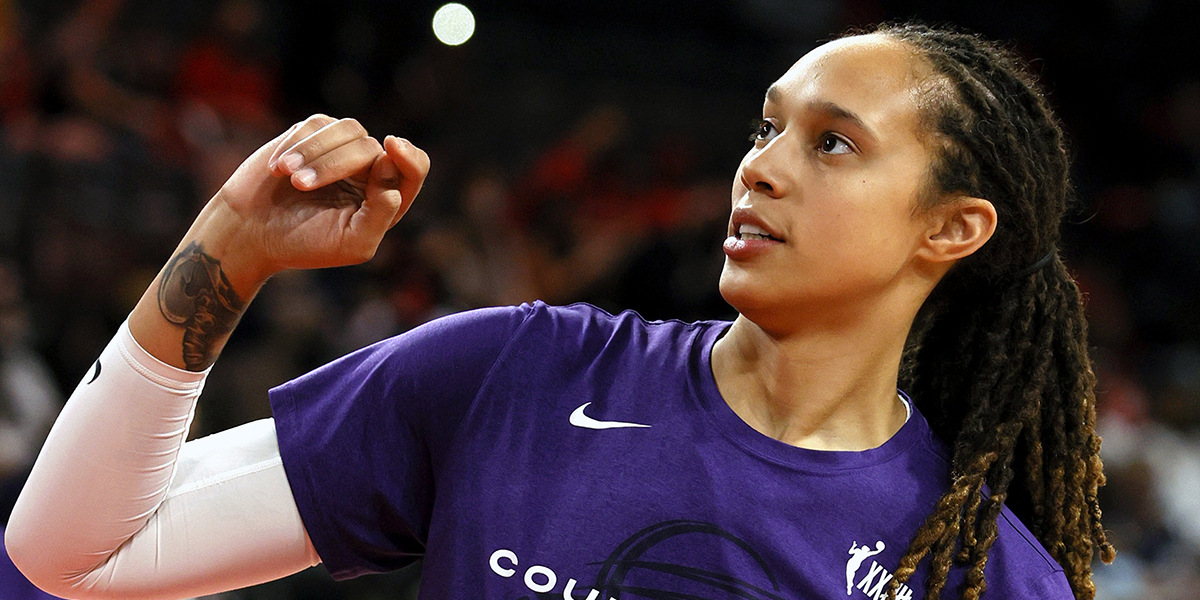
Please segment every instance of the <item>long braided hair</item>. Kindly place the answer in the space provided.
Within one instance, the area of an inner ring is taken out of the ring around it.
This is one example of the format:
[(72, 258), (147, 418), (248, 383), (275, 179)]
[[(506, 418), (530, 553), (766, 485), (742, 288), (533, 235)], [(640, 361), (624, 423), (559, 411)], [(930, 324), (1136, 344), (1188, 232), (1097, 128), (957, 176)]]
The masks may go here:
[(925, 598), (938, 599), (954, 562), (967, 565), (961, 598), (975, 600), (985, 591), (984, 568), (998, 532), (997, 517), (1006, 502), (1063, 568), (1077, 600), (1092, 600), (1091, 564), (1096, 551), (1106, 563), (1116, 554), (1102, 528), (1096, 490), (1104, 484), (1095, 424), (1095, 380), (1087, 350), (1087, 333), (1080, 292), (1057, 253), (1060, 221), (1072, 196), (1063, 130), (1022, 62), (1009, 51), (971, 34), (907, 23), (882, 25), (874, 31), (907, 44), (932, 67), (920, 116), (934, 156), (923, 200), (925, 206), (961, 194), (990, 200), (1000, 215), (993, 239), (949, 271), (924, 304), (913, 326), (902, 363), (901, 386), (909, 391), (937, 434), (952, 447), (952, 484), (911, 542), (890, 584), (891, 598), (927, 556), (932, 557)]

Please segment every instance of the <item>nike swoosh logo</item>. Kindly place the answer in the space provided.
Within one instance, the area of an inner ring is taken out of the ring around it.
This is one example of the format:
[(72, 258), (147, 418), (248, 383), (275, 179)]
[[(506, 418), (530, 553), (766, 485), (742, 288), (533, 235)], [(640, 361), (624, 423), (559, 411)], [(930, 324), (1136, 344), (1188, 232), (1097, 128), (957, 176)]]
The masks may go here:
[(583, 412), (592, 402), (587, 402), (575, 409), (570, 416), (569, 421), (571, 425), (582, 428), (599, 430), (617, 428), (647, 428), (651, 425), (616, 421), (599, 421), (588, 416)]
[(101, 364), (98, 358), (95, 363), (95, 368), (94, 373), (90, 380), (86, 383), (90, 385), (93, 382), (99, 377), (101, 370)]

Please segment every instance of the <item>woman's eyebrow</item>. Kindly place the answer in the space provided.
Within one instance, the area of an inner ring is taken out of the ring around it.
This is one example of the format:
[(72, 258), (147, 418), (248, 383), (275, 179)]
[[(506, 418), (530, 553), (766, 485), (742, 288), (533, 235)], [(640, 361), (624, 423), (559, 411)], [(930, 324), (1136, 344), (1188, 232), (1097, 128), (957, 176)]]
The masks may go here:
[(842, 121), (859, 130), (859, 141), (869, 143), (877, 141), (878, 137), (873, 129), (864, 122), (862, 118), (852, 111), (831, 101), (819, 100), (809, 101), (805, 110), (821, 115), (827, 119)]
[[(827, 100), (811, 100), (805, 106), (805, 111), (823, 116), (827, 119), (844, 121), (863, 132), (867, 137), (873, 140), (877, 138), (874, 130), (865, 123), (862, 118), (852, 111), (834, 102)], [(771, 85), (766, 92), (766, 104), (779, 104), (783, 99), (783, 92), (775, 85)]]
[[(825, 100), (814, 100), (807, 103), (806, 110), (821, 113), (828, 118), (848, 121), (859, 128), (869, 132), (872, 131), (857, 114), (831, 101)], [(782, 99), (782, 93), (776, 85), (772, 85), (766, 90), (766, 103), (779, 104)]]
[(806, 107), (809, 111), (820, 113), (828, 118), (847, 121), (858, 128), (870, 133), (872, 132), (871, 128), (855, 113), (837, 104), (830, 101), (821, 101), (815, 100), (808, 103)]

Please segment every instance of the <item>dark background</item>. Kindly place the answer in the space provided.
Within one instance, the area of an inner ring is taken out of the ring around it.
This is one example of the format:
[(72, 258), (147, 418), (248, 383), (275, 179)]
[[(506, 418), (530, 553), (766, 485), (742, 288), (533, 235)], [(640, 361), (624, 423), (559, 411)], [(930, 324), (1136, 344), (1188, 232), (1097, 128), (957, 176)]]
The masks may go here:
[[(1120, 552), (1116, 564), (1098, 568), (1099, 598), (1196, 598), (1200, 593), (1200, 95), (1200, 7), (1193, 1), (1105, 0), (1085, 8), (1034, 1), (964, 2), (860, 0), (659, 0), (467, 2), (477, 20), (476, 36), (458, 48), (437, 43), (428, 24), (440, 2), (348, 0), (317, 7), (274, 1), (0, 1), (0, 465), (10, 503), (53, 416), (166, 259), (198, 210), (246, 155), (289, 125), (314, 112), (359, 118), (374, 134), (396, 133), (428, 150), (434, 166), (421, 198), (370, 263), (354, 268), (280, 275), (262, 291), (211, 376), (194, 433), (200, 435), (269, 415), (264, 390), (336, 356), (451, 311), (541, 298), (553, 303), (588, 301), (613, 311), (632, 308), (651, 318), (725, 318), (733, 313), (716, 292), (731, 180), (767, 86), (808, 49), (850, 27), (903, 18), (953, 23), (1006, 42), (1032, 63), (1070, 135), (1079, 201), (1065, 228), (1067, 261), (1087, 295), (1097, 367), (1106, 470), (1105, 521)], [(415, 570), (332, 585), (319, 570), (221, 598), (410, 598)]]

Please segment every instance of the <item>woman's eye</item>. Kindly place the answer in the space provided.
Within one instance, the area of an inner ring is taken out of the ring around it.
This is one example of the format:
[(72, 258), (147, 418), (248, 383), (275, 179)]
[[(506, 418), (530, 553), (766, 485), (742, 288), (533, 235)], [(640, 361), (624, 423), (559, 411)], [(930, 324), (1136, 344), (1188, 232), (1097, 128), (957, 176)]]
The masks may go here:
[(765, 119), (756, 119), (753, 124), (754, 129), (749, 139), (753, 142), (764, 141), (768, 141), (774, 138), (778, 133), (773, 123)]
[(853, 153), (853, 149), (846, 141), (834, 134), (826, 134), (820, 141), (820, 151), (827, 154), (844, 154)]

